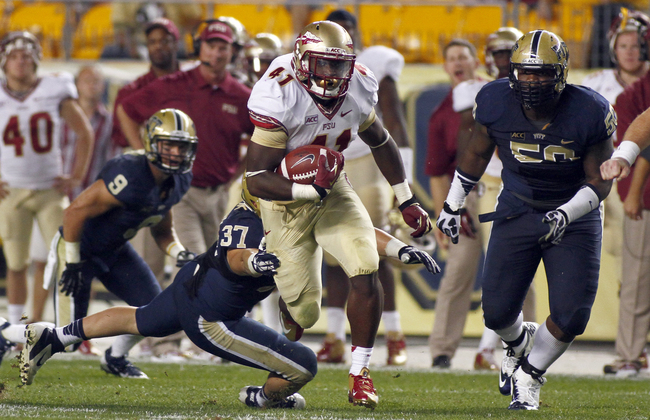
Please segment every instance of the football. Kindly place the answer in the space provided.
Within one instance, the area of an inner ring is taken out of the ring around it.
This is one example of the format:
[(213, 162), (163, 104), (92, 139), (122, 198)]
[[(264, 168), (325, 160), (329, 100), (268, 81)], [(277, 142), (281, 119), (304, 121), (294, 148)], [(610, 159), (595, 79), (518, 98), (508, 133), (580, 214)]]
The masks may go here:
[(318, 169), (318, 162), (321, 149), (327, 150), (327, 159), (332, 167), (335, 162), (335, 156), (333, 151), (323, 146), (313, 145), (306, 145), (298, 148), (288, 153), (281, 162), (277, 170), (280, 174), (296, 183), (303, 184), (312, 184), (315, 180)]

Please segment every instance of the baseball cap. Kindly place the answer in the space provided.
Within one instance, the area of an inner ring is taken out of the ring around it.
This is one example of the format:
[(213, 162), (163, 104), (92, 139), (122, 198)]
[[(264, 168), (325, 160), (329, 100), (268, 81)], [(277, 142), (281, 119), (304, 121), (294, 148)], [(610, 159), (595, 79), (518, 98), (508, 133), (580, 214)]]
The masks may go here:
[(231, 27), (227, 24), (218, 20), (213, 22), (209, 23), (201, 33), (199, 38), (203, 41), (207, 41), (211, 39), (220, 39), (228, 43), (233, 43), (233, 32)]
[(176, 39), (177, 41), (180, 37), (179, 31), (176, 25), (170, 20), (166, 18), (156, 18), (150, 21), (149, 20), (144, 33), (148, 35), (152, 30), (156, 28), (160, 28), (164, 29)]

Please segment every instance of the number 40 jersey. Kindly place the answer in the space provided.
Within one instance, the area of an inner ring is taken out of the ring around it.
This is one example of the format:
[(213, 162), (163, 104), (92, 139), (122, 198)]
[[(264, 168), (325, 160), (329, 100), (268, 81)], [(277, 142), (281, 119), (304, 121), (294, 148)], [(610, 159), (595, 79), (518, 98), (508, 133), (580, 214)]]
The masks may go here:
[(18, 97), (8, 90), (4, 81), (0, 90), (0, 131), (2, 138), (0, 145), (0, 177), (13, 188), (42, 189), (51, 188), (56, 177), (62, 175), (62, 162), (60, 142), (62, 119), (60, 115), (60, 103), (68, 98), (76, 99), (78, 96), (72, 75), (68, 73), (61, 73), (41, 76), (33, 90), (23, 97)]

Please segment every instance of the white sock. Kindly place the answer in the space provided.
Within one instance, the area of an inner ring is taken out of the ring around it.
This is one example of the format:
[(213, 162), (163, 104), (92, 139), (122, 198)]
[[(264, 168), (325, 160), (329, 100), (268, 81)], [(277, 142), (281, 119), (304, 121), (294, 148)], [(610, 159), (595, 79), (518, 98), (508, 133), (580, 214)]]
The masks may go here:
[(19, 343), (26, 344), (25, 330), (28, 325), (22, 324), (13, 324), (0, 331), (0, 335), (5, 339), (13, 343)]
[(510, 342), (515, 340), (520, 337), (523, 330), (523, 313), (520, 312), (519, 316), (514, 323), (510, 326), (500, 330), (494, 330), (501, 338), (504, 341)]
[(483, 334), (482, 334), (478, 349), (479, 352), (486, 350), (489, 351), (493, 351), (500, 342), (501, 340), (500, 336), (492, 330), (484, 326)]
[(384, 328), (386, 332), (392, 331), (401, 332), (400, 314), (396, 311), (384, 311), (382, 315), (382, 320), (384, 324)]
[(534, 338), (534, 345), (528, 357), (529, 364), (538, 370), (545, 371), (568, 349), (571, 343), (562, 342), (556, 339), (548, 330), (545, 323), (541, 323), (543, 324), (538, 328)]
[(332, 307), (327, 307), (327, 332), (334, 334), (336, 338), (345, 342), (346, 339), (345, 326), (346, 317), (344, 308)]
[(12, 324), (17, 324), (21, 323), (21, 320), (25, 311), (25, 306), (27, 305), (21, 304), (8, 304), (7, 308), (8, 310), (8, 321)]
[(352, 346), (352, 363), (350, 368), (349, 373), (355, 375), (359, 375), (362, 369), (369, 367), (369, 363), (373, 352), (373, 348), (367, 348), (356, 346)]
[(134, 347), (134, 346), (145, 337), (139, 335), (125, 334), (117, 337), (111, 346), (111, 357), (118, 357), (127, 356), (130, 349)]
[(282, 333), (282, 328), (280, 324), (280, 312), (278, 300), (280, 295), (274, 292), (266, 298), (260, 302), (260, 305), (262, 313), (263, 324), (273, 329), (278, 333)]

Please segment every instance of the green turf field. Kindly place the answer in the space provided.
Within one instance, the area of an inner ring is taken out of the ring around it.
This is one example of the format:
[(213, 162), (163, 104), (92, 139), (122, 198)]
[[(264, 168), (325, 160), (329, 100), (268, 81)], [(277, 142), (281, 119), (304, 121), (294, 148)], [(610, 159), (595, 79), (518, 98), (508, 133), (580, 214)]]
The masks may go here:
[(138, 363), (152, 380), (131, 380), (111, 377), (100, 371), (98, 361), (53, 359), (41, 370), (31, 386), (20, 387), (17, 367), (11, 367), (13, 360), (5, 360), (0, 369), (0, 418), (131, 419), (452, 419), (512, 419), (533, 418), (556, 419), (650, 419), (650, 381), (641, 379), (612, 379), (597, 377), (548, 376), (548, 383), (542, 388), (541, 407), (538, 412), (512, 412), (506, 409), (510, 399), (498, 394), (496, 374), (458, 373), (433, 373), (422, 370), (396, 369), (373, 369), (372, 374), (380, 396), (380, 404), (375, 411), (350, 405), (347, 401), (347, 369), (321, 367), (317, 377), (301, 391), (307, 402), (307, 409), (300, 411), (274, 410), (261, 411), (248, 408), (237, 400), (241, 386), (262, 384), (266, 376), (264, 372), (234, 365), (160, 364)]

